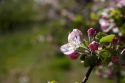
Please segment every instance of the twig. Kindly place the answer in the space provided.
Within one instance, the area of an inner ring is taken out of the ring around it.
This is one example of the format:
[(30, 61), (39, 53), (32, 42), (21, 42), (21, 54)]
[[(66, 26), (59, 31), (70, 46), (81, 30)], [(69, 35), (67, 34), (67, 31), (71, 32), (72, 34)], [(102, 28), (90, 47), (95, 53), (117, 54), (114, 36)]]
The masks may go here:
[(93, 69), (95, 65), (94, 63), (93, 65), (91, 65), (86, 74), (81, 83), (86, 83), (87, 79), (88, 81), (89, 76)]

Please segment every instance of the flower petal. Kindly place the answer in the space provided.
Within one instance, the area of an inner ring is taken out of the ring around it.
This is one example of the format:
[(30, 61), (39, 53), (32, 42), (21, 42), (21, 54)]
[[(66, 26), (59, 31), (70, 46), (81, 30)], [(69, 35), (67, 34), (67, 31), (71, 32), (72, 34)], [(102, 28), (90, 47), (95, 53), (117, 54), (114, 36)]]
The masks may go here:
[(76, 49), (76, 48), (69, 43), (65, 44), (60, 47), (60, 49), (64, 54), (69, 55), (73, 53)]
[(70, 43), (74, 45), (75, 47), (76, 45), (76, 48), (80, 47), (81, 42), (81, 38), (79, 37), (83, 34), (82, 33), (81, 31), (77, 29), (73, 29), (73, 30), (70, 34), (69, 32), (68, 39), (68, 43)]

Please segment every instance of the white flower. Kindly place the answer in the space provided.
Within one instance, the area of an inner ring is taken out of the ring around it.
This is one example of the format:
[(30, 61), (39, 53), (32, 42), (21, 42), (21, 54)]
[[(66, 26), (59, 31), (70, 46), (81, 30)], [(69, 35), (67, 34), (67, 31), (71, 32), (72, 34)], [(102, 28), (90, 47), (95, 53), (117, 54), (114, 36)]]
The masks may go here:
[(104, 19), (100, 19), (99, 22), (100, 25), (102, 30), (104, 31), (102, 32), (107, 32), (111, 30), (113, 28), (108, 26), (110, 26), (110, 25), (108, 21)]
[(119, 33), (119, 31), (118, 27), (116, 27), (111, 30), (115, 33)]
[(70, 34), (69, 32), (68, 39), (68, 43), (70, 43), (77, 47), (79, 47), (81, 43), (81, 38), (79, 37), (83, 34), (82, 33), (81, 31), (77, 29), (73, 29), (73, 30)]
[(76, 47), (69, 43), (65, 44), (60, 47), (60, 49), (65, 55), (69, 55), (75, 51), (76, 49)]
[(113, 32), (117, 33), (118, 31), (119, 30), (115, 27), (117, 27), (114, 21), (114, 19), (109, 18), (112, 16), (110, 12), (112, 11), (110, 10), (116, 10), (113, 8), (107, 8), (103, 10), (101, 14), (103, 16), (99, 19), (99, 23), (103, 32), (108, 32), (112, 30)]
[(125, 0), (119, 0), (117, 4), (117, 7), (120, 7), (125, 6)]
[(73, 29), (73, 31), (69, 33), (68, 38), (68, 43), (61, 46), (60, 50), (65, 54), (68, 55), (76, 51), (78, 47), (79, 48), (81, 45), (81, 38), (80, 38), (82, 34), (82, 32), (81, 31), (77, 29)]
[(102, 18), (100, 18), (99, 21), (99, 23), (103, 32), (108, 32), (114, 28), (116, 24), (115, 24), (113, 19), (109, 19), (109, 20)]

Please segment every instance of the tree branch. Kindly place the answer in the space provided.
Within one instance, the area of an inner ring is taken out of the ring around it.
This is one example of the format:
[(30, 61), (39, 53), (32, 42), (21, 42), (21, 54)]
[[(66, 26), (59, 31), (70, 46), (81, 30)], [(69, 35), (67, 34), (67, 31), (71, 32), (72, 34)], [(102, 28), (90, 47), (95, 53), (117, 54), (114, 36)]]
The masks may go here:
[(92, 71), (95, 66), (95, 64), (94, 64), (90, 66), (88, 70), (83, 79), (81, 83), (86, 83), (86, 82), (88, 79)]

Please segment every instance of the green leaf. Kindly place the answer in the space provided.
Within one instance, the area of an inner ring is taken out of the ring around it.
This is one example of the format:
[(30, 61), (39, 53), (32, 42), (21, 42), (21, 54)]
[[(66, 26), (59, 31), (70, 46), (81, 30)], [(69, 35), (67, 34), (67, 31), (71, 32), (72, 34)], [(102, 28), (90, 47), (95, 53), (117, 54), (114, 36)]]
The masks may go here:
[(86, 49), (87, 49), (87, 46), (85, 44), (81, 44), (81, 46), (79, 47)]
[(120, 31), (121, 33), (125, 33), (125, 27), (123, 25), (121, 28), (120, 26)]
[(95, 39), (98, 40), (99, 40), (103, 37), (107, 35), (106, 33), (100, 32), (96, 34)]
[(85, 58), (84, 62), (84, 66), (87, 67), (93, 64), (94, 64), (97, 59), (97, 58), (96, 54), (92, 54), (92, 56), (89, 56)]
[(84, 45), (87, 47), (89, 45), (89, 41), (85, 40), (83, 40)]
[(115, 36), (116, 35), (113, 34), (105, 36), (100, 39), (100, 43), (107, 42), (112, 42), (112, 40)]
[(90, 17), (91, 19), (95, 19), (99, 18), (99, 15), (96, 13), (92, 12), (91, 14), (90, 12)]
[(109, 49), (105, 50), (102, 50), (99, 54), (99, 56), (103, 63), (109, 63), (111, 59), (112, 53), (113, 52)]
[(115, 16), (116, 17), (122, 14), (121, 13), (119, 10), (113, 9), (112, 9), (110, 13), (112, 15), (110, 16)]

